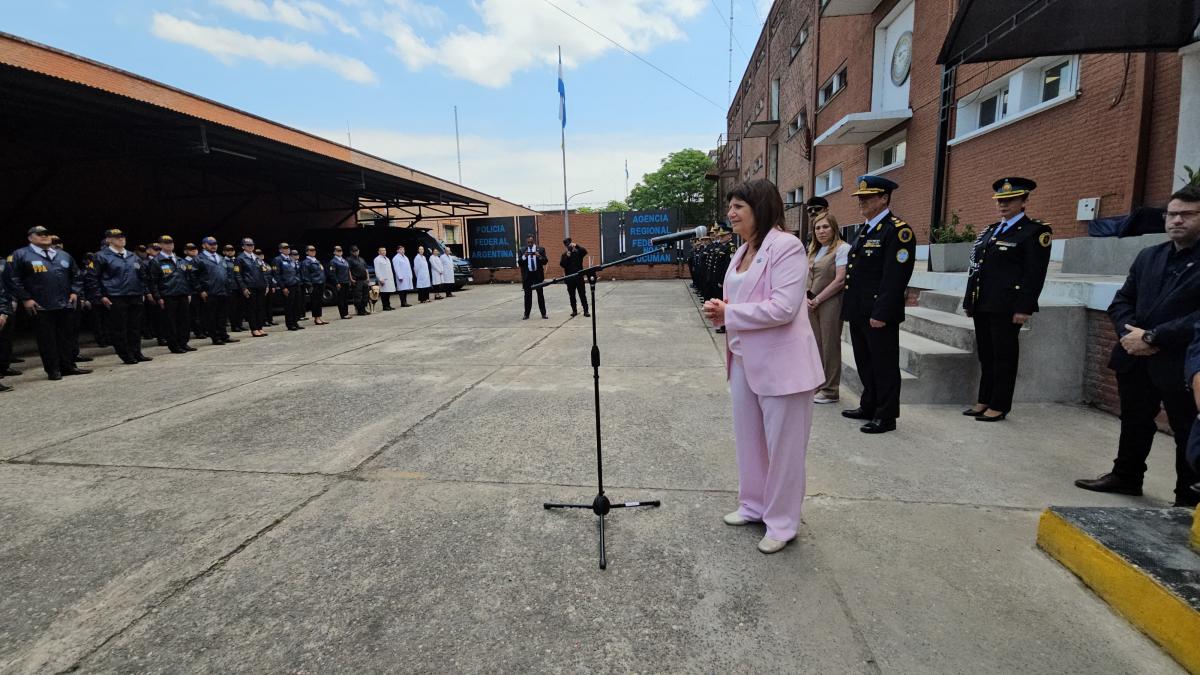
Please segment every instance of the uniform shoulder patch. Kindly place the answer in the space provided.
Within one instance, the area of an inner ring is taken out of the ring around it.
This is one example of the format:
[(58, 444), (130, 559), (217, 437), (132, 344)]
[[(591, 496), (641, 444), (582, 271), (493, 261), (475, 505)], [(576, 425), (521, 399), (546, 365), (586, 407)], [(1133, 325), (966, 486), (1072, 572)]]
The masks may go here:
[(908, 262), (910, 255), (908, 249), (900, 249), (896, 255), (896, 262), (903, 264)]
[(240, 272), (240, 266), (235, 264), (232, 269), (236, 272)]
[(905, 226), (898, 231), (897, 236), (901, 243), (908, 243), (913, 240), (914, 236), (913, 230), (909, 227)]
[(13, 259), (13, 257), (14, 256), (10, 255), (6, 257), (6, 261), (9, 263), (12, 263)]
[(1051, 243), (1051, 232), (1044, 232), (1039, 235), (1038, 241), (1042, 247), (1050, 247)]

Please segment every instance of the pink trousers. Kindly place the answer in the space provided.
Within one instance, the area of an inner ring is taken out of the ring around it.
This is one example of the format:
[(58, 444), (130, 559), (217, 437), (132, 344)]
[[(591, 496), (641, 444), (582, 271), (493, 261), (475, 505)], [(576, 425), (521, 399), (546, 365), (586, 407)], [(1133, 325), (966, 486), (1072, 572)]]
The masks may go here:
[(811, 428), (814, 391), (781, 396), (759, 396), (750, 389), (746, 379), (741, 358), (736, 356), (732, 360), (730, 379), (737, 461), (739, 474), (739, 513), (744, 519), (764, 522), (767, 536), (778, 541), (793, 540), (800, 522), (802, 504), (805, 494), (805, 456)]

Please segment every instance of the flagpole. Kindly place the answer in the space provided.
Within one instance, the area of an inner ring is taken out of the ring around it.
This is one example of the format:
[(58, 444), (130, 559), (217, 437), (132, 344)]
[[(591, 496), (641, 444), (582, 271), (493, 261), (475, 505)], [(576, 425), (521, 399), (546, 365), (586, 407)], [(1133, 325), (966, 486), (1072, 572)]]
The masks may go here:
[(564, 206), (563, 214), (564, 220), (564, 238), (570, 238), (567, 178), (565, 148), (565, 117), (566, 113), (565, 108), (565, 91), (562, 76), (562, 65), (561, 46), (558, 47), (559, 69), (560, 114), (561, 126), (561, 141), (563, 176)]

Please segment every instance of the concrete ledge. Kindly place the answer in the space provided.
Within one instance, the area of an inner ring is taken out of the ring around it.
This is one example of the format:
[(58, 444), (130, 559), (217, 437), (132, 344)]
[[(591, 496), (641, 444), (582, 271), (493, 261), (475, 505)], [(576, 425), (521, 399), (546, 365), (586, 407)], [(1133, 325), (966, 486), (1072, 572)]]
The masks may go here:
[(1142, 249), (1167, 241), (1167, 235), (1163, 233), (1120, 238), (1114, 237), (1087, 237), (1073, 238), (1065, 240), (1062, 262), (1062, 272), (1068, 274), (1109, 275), (1127, 275), (1133, 261)]
[[(1111, 303), (1116, 292), (1124, 282), (1124, 275), (1100, 275), (1066, 274), (1056, 271), (1051, 268), (1038, 303), (1043, 306), (1054, 304), (1081, 304), (1090, 309), (1106, 311)], [(956, 293), (960, 296), (965, 292), (967, 277), (966, 273), (943, 273), (918, 270), (913, 273), (909, 284), (910, 288)]]
[(1189, 672), (1200, 673), (1200, 583), (1200, 556), (1187, 547), (1189, 520), (1193, 519), (1193, 512), (1183, 509), (1052, 507), (1041, 516), (1037, 539), (1037, 545), (1078, 576), (1084, 583), (1135, 626), (1156, 642)]

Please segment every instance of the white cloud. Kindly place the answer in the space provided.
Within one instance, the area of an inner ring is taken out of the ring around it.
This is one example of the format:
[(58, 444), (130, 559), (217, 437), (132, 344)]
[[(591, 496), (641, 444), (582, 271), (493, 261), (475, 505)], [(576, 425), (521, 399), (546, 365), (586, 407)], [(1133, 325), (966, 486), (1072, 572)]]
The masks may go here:
[(324, 32), (326, 22), (345, 34), (359, 36), (358, 30), (341, 16), (338, 12), (314, 0), (273, 0), (269, 3), (265, 0), (211, 0), (216, 4), (230, 11), (245, 17), (259, 21), (280, 23), (291, 27), (310, 32)]
[[(493, 138), (469, 135), (462, 136), (463, 182), (469, 187), (513, 202), (547, 208), (562, 204), (561, 157), (556, 133), (550, 138)], [(603, 203), (625, 197), (624, 161), (629, 160), (631, 189), (645, 173), (657, 170), (667, 154), (686, 147), (707, 148), (712, 138), (657, 136), (650, 138), (621, 134), (573, 136), (568, 146), (568, 186), (570, 193), (594, 190), (572, 202), (572, 206)], [(354, 129), (353, 134), (354, 148), (451, 181), (458, 181), (454, 135), (414, 135), (378, 129)], [(339, 143), (345, 143), (345, 130), (316, 130), (311, 132)]]
[(377, 81), (375, 73), (362, 61), (349, 57), (316, 49), (304, 42), (291, 42), (269, 37), (258, 37), (228, 29), (202, 25), (164, 13), (154, 13), (151, 32), (160, 39), (193, 47), (209, 53), (225, 63), (231, 64), (240, 59), (256, 60), (273, 67), (284, 67), (317, 66), (331, 70), (343, 78), (357, 83), (370, 84)]
[(504, 87), (515, 73), (542, 64), (553, 64), (557, 57), (557, 46), (562, 45), (564, 64), (571, 66), (595, 58), (615, 47), (580, 22), (587, 24), (635, 52), (648, 52), (660, 43), (683, 39), (685, 34), (676, 22), (694, 16), (705, 7), (704, 0), (553, 0), (555, 4), (578, 19), (574, 20), (543, 0), (478, 0), (473, 4), (482, 24), (481, 30), (460, 25), (433, 40), (420, 37), (414, 29), (414, 24), (435, 25), (429, 21), (430, 7), (413, 0), (388, 0), (393, 8), (380, 12), (366, 12), (364, 21), (392, 39), (392, 50), (414, 71), (434, 62), (461, 78), (489, 87)]

